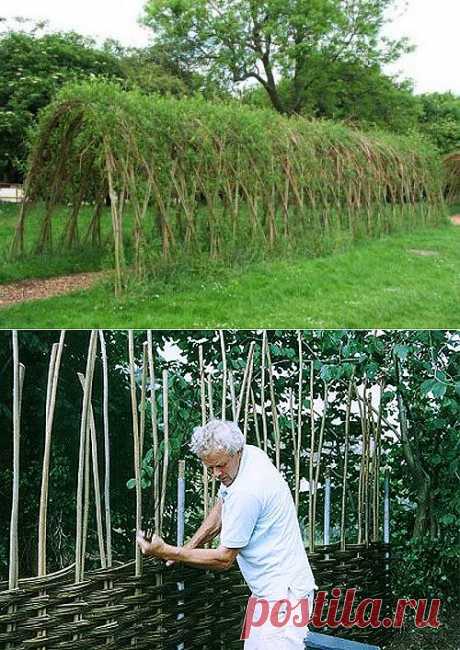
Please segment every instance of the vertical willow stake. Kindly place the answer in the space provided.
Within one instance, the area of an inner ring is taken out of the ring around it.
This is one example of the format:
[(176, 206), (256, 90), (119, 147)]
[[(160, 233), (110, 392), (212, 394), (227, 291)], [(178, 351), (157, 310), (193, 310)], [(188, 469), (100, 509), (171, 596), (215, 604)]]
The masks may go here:
[(212, 378), (210, 372), (207, 376), (207, 381), (208, 399), (209, 417), (210, 419), (214, 419), (214, 410), (213, 391)]
[[(294, 404), (293, 391), (291, 387), (289, 390), (289, 418), (292, 441), (293, 459), (294, 469), (296, 465), (297, 451), (297, 442), (295, 422), (296, 420), (294, 413)], [(294, 500), (297, 513), (298, 511), (298, 503), (297, 482), (295, 479), (294, 492)]]
[[(206, 411), (206, 387), (204, 369), (203, 348), (200, 344), (199, 349), (199, 363), (200, 381), (201, 415), (201, 421), (203, 427), (206, 423), (207, 414)], [(203, 462), (202, 474), (203, 488), (203, 504), (204, 518), (207, 517), (209, 509), (209, 484), (207, 468)]]
[(234, 376), (232, 371), (229, 371), (228, 375), (230, 392), (231, 403), (232, 411), (232, 419), (235, 423), (236, 419), (236, 413), (237, 409), (236, 402), (235, 385), (234, 380)]
[[(374, 423), (372, 415), (372, 410), (371, 395), (369, 390), (367, 401), (367, 418), (366, 423), (367, 445), (366, 472), (366, 499), (365, 504), (366, 532), (365, 536), (366, 546), (369, 542), (371, 523), (371, 507), (373, 504), (373, 491), (374, 481), (375, 463), (376, 445)], [(373, 530), (371, 536), (373, 538)]]
[(142, 365), (141, 386), (140, 416), (140, 453), (141, 461), (142, 463), (144, 445), (145, 427), (145, 411), (146, 393), (147, 371), (147, 365), (148, 343), (145, 341), (143, 344), (143, 361)]
[[(50, 406), (52, 387), (54, 368), (55, 364), (58, 345), (57, 343), (52, 345), (48, 370), (47, 385), (46, 397), (45, 414), (45, 448), (44, 452), (46, 452), (46, 447), (47, 435), (46, 437)], [(42, 471), (42, 480), (43, 478), (43, 469)], [(45, 457), (44, 460), (45, 463)]]
[[(92, 388), (97, 342), (97, 335), (96, 331), (91, 331), (86, 367), (81, 420), (80, 425), (80, 436), (79, 459), (77, 489), (77, 506), (76, 543), (75, 568), (75, 583), (79, 583), (83, 581), (82, 562), (83, 530), (83, 498), (84, 476), (84, 464), (89, 411), (90, 399)], [(78, 621), (78, 613), (76, 616)]]
[[(97, 531), (101, 564), (101, 568), (106, 568), (107, 564), (105, 551), (102, 518), (102, 510), (100, 494), (99, 468), (97, 447), (96, 428), (92, 405), (90, 403), (89, 422), (89, 431), (90, 435), (93, 473), (93, 479), (95, 499)], [(84, 377), (81, 373), (77, 373), (83, 389), (84, 387)], [(89, 471), (89, 461), (85, 466), (85, 471)], [(89, 439), (86, 447), (88, 450), (87, 455), (89, 458)], [(89, 477), (88, 479), (88, 493), (89, 491)], [(85, 533), (84, 538), (87, 538)]]
[(13, 359), (13, 480), (12, 503), (10, 529), (9, 579), (9, 590), (16, 589), (18, 584), (18, 526), (19, 504), (20, 439), (20, 370), (18, 346), (18, 334), (17, 330), (13, 330), (12, 335)]
[(88, 526), (90, 495), (90, 435), (89, 422), (90, 414), (88, 414), (88, 423), (85, 440), (85, 450), (84, 473), (84, 499), (82, 543), (81, 558), (81, 569), (82, 581), (84, 575), (85, 567), (86, 549)]
[[(128, 333), (129, 367), (132, 419), (134, 452), (134, 470), (136, 486), (136, 531), (140, 531), (142, 524), (142, 502), (141, 479), (141, 462), (142, 458), (141, 437), (136, 389), (135, 372), (134, 339), (134, 334), (131, 328)], [(135, 576), (138, 577), (142, 575), (142, 558), (140, 549), (135, 541)], [(134, 635), (131, 639), (131, 645), (137, 645), (138, 638)], [(139, 596), (141, 592), (140, 586), (136, 586), (135, 595)]]
[(256, 404), (254, 392), (251, 388), (251, 404), (253, 412), (255, 433), (257, 444), (258, 447), (261, 448), (261, 442), (260, 433), (257, 414), (256, 408)]
[(382, 398), (384, 387), (383, 379), (380, 384), (380, 391), (379, 404), (377, 418), (377, 422), (375, 430), (375, 445), (376, 445), (374, 458), (375, 462), (374, 469), (373, 500), (373, 541), (378, 543), (379, 535), (379, 510), (380, 506), (379, 489), (380, 462), (381, 458), (381, 436), (382, 414), (383, 405), (382, 402)]
[[(99, 330), (99, 338), (101, 353), (102, 368), (103, 388), (103, 417), (104, 439), (105, 472), (104, 479), (104, 500), (105, 516), (106, 538), (106, 559), (108, 568), (112, 568), (112, 551), (111, 528), (110, 488), (110, 447), (109, 424), (108, 401), (108, 363), (106, 345), (103, 330)], [(113, 589), (113, 580), (104, 580), (104, 589), (109, 590)], [(109, 635), (106, 639), (106, 645), (114, 644), (114, 637)], [(114, 619), (108, 619), (106, 623), (109, 627), (115, 622)], [(110, 608), (114, 603), (110, 601), (105, 605)]]
[(223, 371), (222, 397), (221, 418), (222, 420), (226, 420), (226, 409), (227, 387), (227, 360), (226, 356), (224, 335), (223, 331), (219, 329), (219, 335), (221, 348)]
[(310, 363), (310, 420), (311, 426), (310, 449), (309, 472), (309, 549), (310, 553), (314, 551), (314, 547), (315, 541), (314, 537), (315, 523), (313, 517), (313, 492), (316, 488), (314, 487), (313, 468), (315, 437), (314, 405), (314, 364), (312, 360)]
[[(155, 371), (153, 349), (153, 342), (152, 329), (147, 330), (147, 350), (149, 370), (149, 383), (150, 393), (149, 397), (152, 432), (153, 456), (153, 464), (154, 468), (153, 481), (154, 524), (155, 533), (159, 535), (161, 526), (160, 523), (160, 504), (161, 500), (160, 489), (160, 471), (159, 448), (158, 425), (158, 420), (156, 396)], [(155, 573), (155, 583), (156, 587), (161, 587), (162, 583), (162, 573)], [(163, 615), (163, 610), (160, 605), (159, 613)], [(159, 630), (161, 636), (162, 630), (160, 623)]]
[(169, 405), (168, 398), (169, 400), (168, 385), (168, 370), (164, 369), (162, 374), (163, 394), (163, 414), (164, 436), (164, 456), (163, 465), (162, 484), (160, 508), (160, 535), (162, 534), (164, 510), (167, 484), (167, 476), (169, 460)]
[(364, 542), (367, 547), (369, 540), (369, 465), (370, 445), (368, 409), (368, 402), (367, 381), (366, 379), (363, 406), (364, 415), (363, 424), (363, 449), (364, 453), (363, 458), (363, 490), (362, 494), (363, 500), (364, 528)]
[(303, 398), (302, 393), (303, 363), (303, 356), (301, 332), (299, 329), (298, 334), (299, 368), (298, 387), (298, 410), (297, 433), (297, 438), (295, 446), (295, 502), (296, 512), (298, 512), (299, 502), (300, 478), (300, 456), (302, 440), (302, 402)]
[(264, 329), (262, 339), (261, 364), (261, 403), (260, 401), (262, 420), (263, 442), (263, 449), (267, 454), (267, 446), (268, 442), (267, 437), (267, 426), (265, 406), (265, 367), (267, 344), (267, 331)]
[(354, 374), (354, 370), (348, 386), (347, 403), (345, 421), (345, 438), (344, 461), (342, 491), (341, 516), (341, 525), (340, 529), (341, 533), (341, 540), (340, 547), (342, 551), (344, 551), (346, 542), (345, 520), (346, 498), (347, 477), (348, 465), (349, 441), (350, 416), (351, 408)]
[(325, 481), (324, 504), (324, 521), (323, 540), (323, 544), (326, 546), (330, 544), (330, 517), (331, 495), (331, 482), (329, 472), (330, 471), (326, 470), (325, 475)]
[(103, 414), (104, 436), (105, 472), (104, 485), (104, 497), (105, 513), (106, 535), (106, 547), (107, 565), (110, 569), (112, 565), (111, 521), (110, 496), (110, 455), (109, 432), (108, 401), (108, 365), (105, 338), (102, 330), (99, 330), (99, 338), (101, 350), (102, 367), (103, 375)]
[[(42, 470), (42, 477), (40, 497), (38, 537), (38, 576), (42, 576), (46, 575), (46, 538), (47, 532), (46, 519), (48, 499), (49, 468), (49, 464), (51, 441), (51, 431), (49, 427), (50, 406), (52, 390), (52, 386), (58, 343), (52, 344), (48, 373), (45, 413), (45, 440)], [(37, 638), (46, 637), (47, 633), (47, 628), (37, 631)], [(47, 608), (40, 608), (37, 616), (46, 616)], [(44, 589), (39, 592), (40, 598), (47, 596)], [(39, 650), (46, 650), (45, 646)]]
[[(185, 514), (185, 461), (180, 459), (179, 464), (177, 490), (177, 533), (176, 542), (177, 546), (183, 546), (184, 542)], [(178, 582), (177, 587), (179, 592), (184, 590), (185, 587), (184, 582)], [(182, 620), (185, 615), (183, 612), (179, 611), (177, 615), (177, 620)], [(182, 643), (177, 644), (177, 650), (184, 650), (184, 644)], [(178, 609), (180, 610), (180, 606), (184, 604), (184, 600), (178, 600)]]
[(247, 435), (248, 423), (248, 418), (250, 399), (250, 395), (252, 379), (253, 369), (253, 365), (254, 358), (252, 353), (251, 355), (249, 368), (246, 386), (246, 393), (245, 400), (244, 415), (243, 434), (246, 442)]
[(324, 382), (323, 407), (323, 411), (319, 435), (318, 448), (316, 459), (315, 475), (314, 486), (315, 486), (313, 498), (313, 525), (316, 525), (317, 491), (318, 489), (320, 472), (323, 443), (326, 419), (328, 404), (328, 389), (329, 391), (328, 383)]
[[(134, 335), (133, 330), (129, 330), (128, 335), (129, 363), (130, 388), (134, 451), (134, 470), (136, 485), (136, 530), (141, 530), (142, 508), (141, 477), (141, 461), (140, 438), (135, 376), (134, 339)], [(135, 542), (135, 575), (140, 577), (142, 570), (142, 562), (140, 550)]]
[(46, 549), (47, 527), (47, 517), (50, 457), (52, 428), (55, 408), (58, 378), (63, 347), (64, 344), (65, 332), (61, 331), (59, 343), (53, 344), (48, 374), (48, 381), (46, 403), (45, 426), (45, 439), (40, 499), (39, 519), (38, 558), (38, 576), (42, 576), (46, 575)]
[(156, 387), (155, 382), (155, 374), (153, 350), (152, 330), (147, 330), (147, 346), (149, 370), (150, 381), (149, 385), (150, 389), (150, 397), (149, 395), (153, 445), (153, 462), (154, 466), (153, 485), (154, 518), (155, 532), (159, 535), (160, 527), (160, 473), (159, 450), (158, 428), (157, 421)]
[[(208, 400), (209, 418), (213, 420), (215, 416), (214, 413), (213, 388), (212, 377), (210, 373), (208, 373), (207, 378)], [(216, 489), (216, 480), (214, 476), (212, 476), (211, 483), (211, 490), (210, 503), (211, 509), (214, 505), (214, 501)], [(206, 469), (204, 466), (204, 472)]]
[(253, 360), (253, 355), (255, 343), (256, 342), (252, 341), (249, 347), (248, 355), (243, 378), (241, 385), (240, 390), (237, 406), (236, 417), (236, 422), (238, 422), (240, 417), (242, 407), (250, 370)]
[(275, 463), (278, 471), (280, 467), (280, 434), (277, 410), (274, 387), (274, 380), (272, 363), (269, 349), (267, 345), (266, 352), (267, 350), (267, 355), (269, 378), (270, 397), (272, 414), (273, 428), (275, 443)]
[(360, 414), (362, 437), (362, 448), (360, 468), (358, 488), (358, 544), (362, 544), (363, 540), (364, 499), (365, 464), (366, 460), (366, 403), (367, 380), (365, 380), (363, 392), (363, 399), (360, 400), (357, 386), (355, 385), (355, 391), (358, 401)]
[[(19, 503), (20, 458), (20, 422), (23, 380), (25, 369), (19, 361), (18, 336), (17, 330), (12, 330), (12, 337), (13, 359), (13, 479), (12, 502), (10, 529), (9, 570), (9, 590), (18, 589), (19, 570), (18, 531)], [(7, 609), (9, 614), (13, 614), (16, 610), (16, 605), (13, 605)], [(12, 632), (15, 628), (15, 624), (7, 624), (7, 632)], [(8, 643), (8, 648), (13, 646)]]

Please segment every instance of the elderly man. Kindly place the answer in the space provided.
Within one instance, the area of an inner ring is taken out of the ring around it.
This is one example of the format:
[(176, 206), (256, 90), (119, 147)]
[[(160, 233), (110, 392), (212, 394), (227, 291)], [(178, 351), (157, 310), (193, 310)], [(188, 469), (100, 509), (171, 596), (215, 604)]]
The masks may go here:
[[(176, 562), (218, 570), (228, 570), (236, 559), (244, 578), (252, 592), (247, 612), (244, 637), (246, 650), (301, 650), (304, 646), (303, 641), (307, 631), (304, 604), (311, 614), (315, 583), (302, 540), (292, 497), (287, 483), (262, 449), (245, 443), (243, 435), (235, 422), (213, 420), (204, 426), (195, 428), (192, 437), (191, 448), (221, 483), (216, 504), (198, 530), (184, 547), (171, 546), (155, 535), (150, 541), (140, 532), (136, 539), (143, 553), (166, 560), (168, 564)], [(220, 545), (216, 548), (198, 548), (213, 539), (220, 531)]]

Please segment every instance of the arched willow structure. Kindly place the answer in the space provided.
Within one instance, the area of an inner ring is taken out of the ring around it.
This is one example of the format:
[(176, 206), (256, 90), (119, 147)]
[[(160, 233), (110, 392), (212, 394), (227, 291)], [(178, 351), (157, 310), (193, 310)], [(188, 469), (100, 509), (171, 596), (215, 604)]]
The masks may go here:
[(446, 175), (446, 200), (450, 203), (456, 203), (460, 201), (460, 150), (449, 154), (443, 159)]
[[(442, 196), (442, 167), (438, 156), (430, 147), (414, 137), (398, 137), (383, 133), (364, 133), (337, 123), (309, 120), (299, 117), (286, 118), (267, 110), (256, 110), (234, 103), (212, 103), (199, 99), (176, 100), (127, 92), (107, 83), (89, 83), (67, 87), (41, 115), (30, 157), (23, 204), (12, 249), (15, 254), (23, 251), (26, 212), (32, 202), (42, 200), (46, 207), (36, 247), (40, 252), (53, 246), (53, 214), (58, 206), (68, 206), (69, 213), (61, 245), (71, 247), (81, 240), (101, 244), (101, 221), (106, 200), (110, 199), (117, 286), (121, 288), (126, 261), (126, 237), (131, 237), (135, 270), (140, 275), (156, 256), (178, 258), (185, 252), (203, 251), (216, 258), (246, 246), (270, 249), (301, 243), (313, 252), (317, 240), (339, 232), (351, 239), (390, 231), (396, 226), (438, 221)], [(94, 213), (84, 237), (79, 232), (79, 214), (83, 204), (94, 204)]]
[[(38, 576), (21, 579), (18, 560), (18, 532), (21, 412), (25, 407), (21, 396), (28, 372), (21, 363), (20, 335), (13, 331), (13, 478), (10, 547), (9, 583), (0, 583), (0, 646), (12, 649), (33, 647), (51, 650), (62, 648), (128, 647), (165, 649), (174, 647), (220, 649), (237, 648), (247, 593), (237, 570), (219, 574), (180, 567), (168, 568), (153, 560), (144, 560), (133, 542), (133, 560), (122, 562), (113, 559), (112, 548), (109, 396), (107, 347), (104, 332), (90, 332), (86, 368), (78, 377), (82, 390), (79, 447), (76, 490), (75, 563), (48, 574), (47, 554), (48, 526), (50, 463), (57, 388), (66, 353), (64, 331), (50, 351), (46, 399), (38, 539), (29, 541), (29, 552), (38, 553)], [(321, 390), (314, 389), (315, 367), (298, 332), (298, 358), (292, 360), (292, 378), (299, 381), (285, 391), (274, 391), (277, 366), (272, 360), (266, 332), (251, 343), (245, 365), (238, 371), (228, 369), (225, 332), (218, 332), (222, 353), (213, 370), (205, 361), (200, 345), (197, 375), (184, 380), (198, 386), (197, 407), (202, 423), (212, 416), (237, 419), (248, 441), (265, 449), (282, 472), (289, 475), (296, 507), (306, 505), (308, 513), (303, 532), (319, 589), (359, 587), (359, 599), (369, 596), (383, 598), (382, 617), (390, 608), (388, 499), (383, 522), (382, 428), (396, 428), (383, 416), (383, 406), (370, 399), (375, 382), (356, 383), (353, 371), (346, 382), (345, 402), (339, 405), (341, 416), (340, 469), (331, 460), (328, 411), (334, 401), (335, 381), (324, 379)], [(131, 400), (134, 485), (131, 531), (150, 526), (161, 534), (165, 510), (166, 483), (176, 470), (170, 453), (176, 434), (170, 430), (170, 383), (167, 369), (158, 374), (156, 352), (149, 331), (141, 348), (129, 331), (124, 374)], [(202, 495), (202, 513), (206, 513), (215, 497), (215, 486), (196, 459), (187, 454), (187, 480), (191, 490)], [(329, 522), (331, 477), (337, 494), (336, 522)], [(382, 630), (352, 630), (355, 639), (381, 638)], [(145, 492), (153, 491), (153, 511), (144, 513)], [(100, 395), (94, 394), (95, 373), (101, 373)], [(178, 531), (183, 531), (184, 510), (176, 513)], [(88, 531), (92, 520), (97, 530), (90, 548)], [(179, 485), (183, 484), (184, 460), (179, 461)], [(300, 478), (306, 476), (313, 489), (303, 490)], [(359, 433), (358, 450), (350, 443)], [(356, 429), (352, 439), (350, 429), (351, 423)]]

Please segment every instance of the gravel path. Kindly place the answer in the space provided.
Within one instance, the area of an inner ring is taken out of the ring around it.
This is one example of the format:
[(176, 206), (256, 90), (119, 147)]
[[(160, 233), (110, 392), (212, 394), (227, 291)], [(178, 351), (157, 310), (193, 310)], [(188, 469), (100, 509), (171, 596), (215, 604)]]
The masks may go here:
[(89, 288), (98, 280), (107, 275), (106, 271), (99, 272), (83, 273), (56, 277), (45, 279), (30, 279), (18, 281), (11, 283), (0, 285), (0, 307), (8, 306), (26, 301), (41, 299)]

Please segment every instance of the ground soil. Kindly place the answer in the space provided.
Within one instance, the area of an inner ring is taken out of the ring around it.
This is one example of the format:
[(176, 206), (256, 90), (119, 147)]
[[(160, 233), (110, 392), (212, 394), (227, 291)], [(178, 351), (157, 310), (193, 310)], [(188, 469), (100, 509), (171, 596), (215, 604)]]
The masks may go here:
[(451, 222), (455, 225), (456, 225), (460, 226), (460, 214), (458, 215), (454, 215), (450, 217)]
[(458, 611), (450, 611), (442, 616), (442, 608), (440, 617), (441, 627), (437, 630), (430, 628), (418, 629), (414, 625), (409, 623), (406, 629), (400, 632), (395, 632), (390, 641), (385, 647), (386, 650), (460, 650), (460, 619)]
[(63, 276), (45, 279), (30, 279), (18, 281), (11, 283), (0, 285), (0, 307), (3, 307), (31, 300), (41, 299), (89, 288), (98, 280), (105, 276), (107, 272), (94, 272), (90, 273), (83, 273)]

